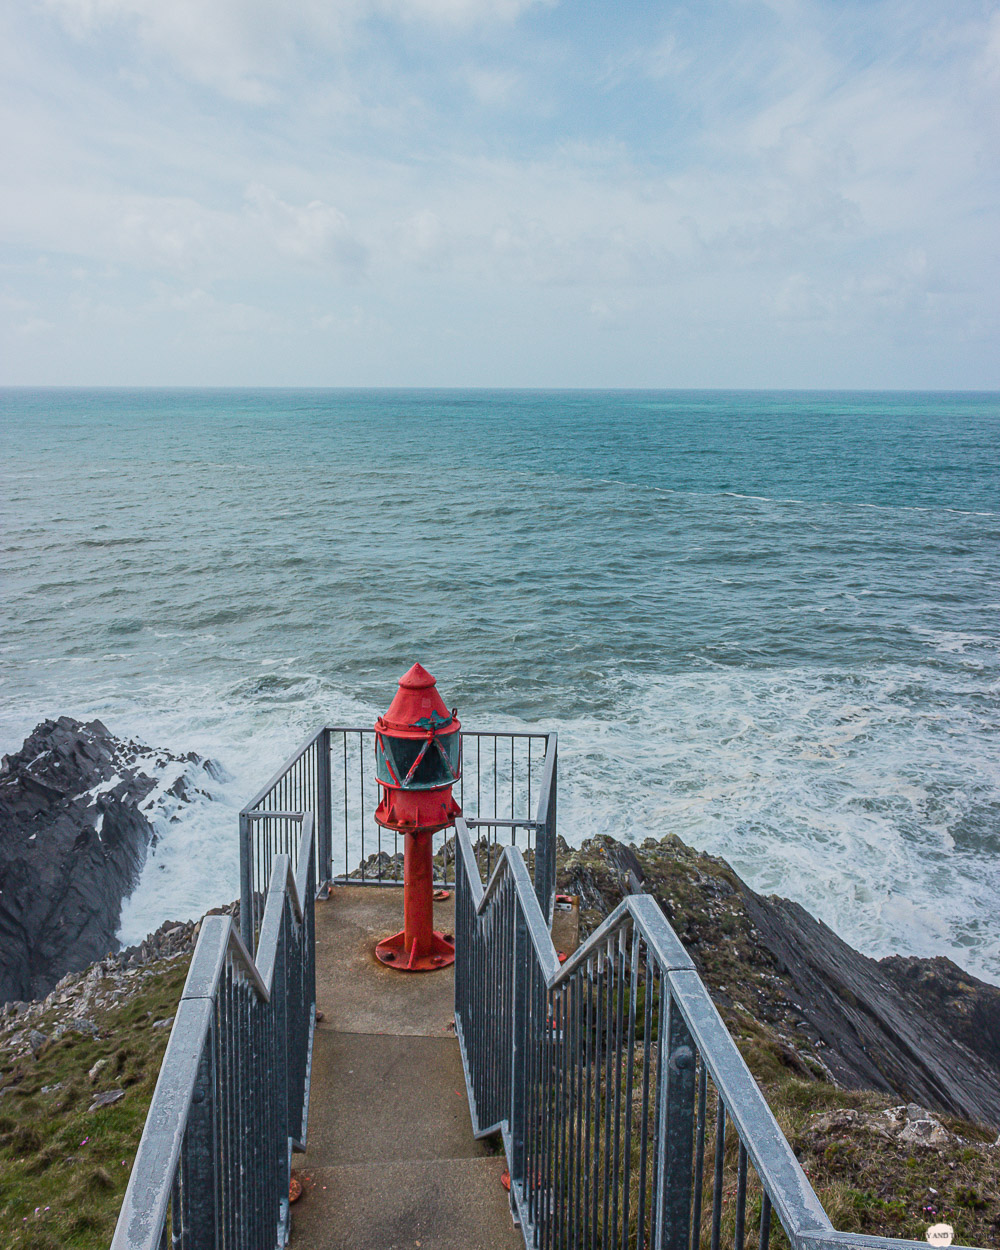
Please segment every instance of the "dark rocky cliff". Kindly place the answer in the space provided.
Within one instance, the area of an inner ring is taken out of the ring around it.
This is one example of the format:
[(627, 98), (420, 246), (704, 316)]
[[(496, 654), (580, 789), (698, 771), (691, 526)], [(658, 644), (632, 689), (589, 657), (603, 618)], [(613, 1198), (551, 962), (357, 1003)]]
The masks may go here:
[(43, 998), (64, 974), (81, 970), (118, 947), (114, 936), (119, 926), (122, 901), (134, 890), (153, 835), (152, 819), (166, 807), (177, 807), (218, 774), (217, 767), (195, 755), (182, 757), (114, 737), (99, 720), (84, 724), (67, 717), (39, 724), (18, 753), (4, 757), (0, 769), (0, 1001)]
[(787, 1065), (850, 1089), (878, 1091), (996, 1128), (1000, 1127), (1000, 989), (972, 977), (949, 960), (897, 957), (875, 960), (860, 954), (797, 903), (754, 893), (723, 860), (693, 851), (674, 836), (648, 840), (640, 847), (627, 847), (608, 837), (596, 838), (576, 850), (565, 847), (559, 858), (559, 889), (580, 896), (581, 917), (592, 928), (630, 891), (653, 893), (690, 953), (730, 1028), (738, 1033), (742, 1016), (766, 1022), (781, 1040)]

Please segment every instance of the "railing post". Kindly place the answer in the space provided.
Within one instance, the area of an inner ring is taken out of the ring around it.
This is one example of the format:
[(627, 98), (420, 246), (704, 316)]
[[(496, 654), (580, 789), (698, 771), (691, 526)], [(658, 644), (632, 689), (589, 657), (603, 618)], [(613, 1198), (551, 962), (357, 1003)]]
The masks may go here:
[(667, 976), (663, 976), (661, 993), (660, 1035), (662, 1040), (664, 1028), (664, 1016), (669, 1012), (668, 1028), (669, 1038), (665, 1053), (661, 1041), (660, 1082), (660, 1122), (658, 1126), (657, 1174), (655, 1179), (654, 1250), (687, 1250), (691, 1210), (695, 1068), (695, 1053), (691, 1035), (679, 1009), (670, 995), (666, 1003)]
[(253, 952), (254, 913), (251, 824), (249, 815), (245, 812), (241, 812), (239, 818), (240, 884), (240, 935), (248, 951)]
[(538, 815), (539, 823), (536, 840), (534, 884), (536, 897), (548, 924), (552, 924), (555, 887), (555, 877), (557, 822), (557, 735), (551, 732), (548, 737)]
[(218, 1212), (218, 1149), (216, 1132), (215, 1077), (215, 1027), (213, 1022), (207, 1033), (194, 1087), (183, 1140), (180, 1173), (181, 1178), (180, 1195), (181, 1210), (174, 1215), (182, 1235), (176, 1242), (181, 1250), (216, 1250), (219, 1241)]
[(315, 886), (321, 890), (332, 877), (332, 790), (331, 767), (331, 737), (329, 727), (324, 727), (320, 732), (317, 743), (318, 757), (318, 785), (317, 796), (316, 829), (318, 853), (318, 880)]
[(277, 1109), (277, 1131), (275, 1141), (277, 1157), (274, 1161), (279, 1179), (279, 1218), (283, 1224), (288, 1218), (287, 1200), (289, 1176), (289, 1138), (299, 1138), (301, 1132), (301, 1115), (298, 1123), (294, 1123), (295, 1115), (293, 1104), (302, 1097), (304, 1091), (293, 1088), (289, 1080), (289, 1063), (280, 1061), (282, 1057), (291, 1055), (294, 1040), (290, 1036), (288, 995), (289, 981), (287, 963), (290, 924), (289, 903), (284, 899), (270, 1000), (271, 1026), (273, 1030), (275, 1047), (279, 1060), (269, 1082), (275, 1097)]
[(512, 1026), (511, 1091), (508, 1121), (512, 1148), (509, 1163), (513, 1197), (513, 1183), (524, 1179), (525, 1137), (524, 1110), (526, 1104), (530, 1000), (528, 981), (529, 961), (531, 954), (527, 927), (519, 905), (515, 897), (513, 923), (512, 982)]

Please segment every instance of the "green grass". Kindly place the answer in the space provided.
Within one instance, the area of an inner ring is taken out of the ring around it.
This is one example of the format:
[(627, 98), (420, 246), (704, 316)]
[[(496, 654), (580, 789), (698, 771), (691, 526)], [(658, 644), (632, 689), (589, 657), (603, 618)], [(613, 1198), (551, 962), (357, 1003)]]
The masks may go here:
[[(128, 1003), (91, 1015), (101, 1034), (97, 1037), (71, 1032), (47, 1043), (36, 1056), (16, 1059), (0, 1049), (0, 1082), (11, 1089), (0, 1100), (0, 1244), (7, 1250), (59, 1250), (63, 1247), (106, 1250), (112, 1235), (170, 1031), (169, 1027), (152, 1028), (153, 1022), (174, 1014), (187, 972), (186, 956), (161, 965), (162, 970), (143, 980)], [(126, 1097), (109, 1107), (87, 1111), (97, 1093), (114, 1089), (124, 1089)], [(47, 1034), (56, 1015), (34, 1021), (32, 1025)], [(87, 1074), (100, 1058), (107, 1061), (92, 1085)], [(61, 1086), (44, 1094), (43, 1087)]]
[(784, 1089), (766, 1088), (768, 1099), (835, 1227), (842, 1231), (923, 1240), (929, 1225), (942, 1222), (953, 1225), (957, 1244), (1000, 1248), (1000, 1148), (992, 1148), (993, 1134), (979, 1126), (942, 1115), (937, 1117), (948, 1130), (966, 1140), (934, 1148), (881, 1140), (864, 1125), (848, 1125), (820, 1132), (809, 1132), (809, 1120), (819, 1111), (844, 1107), (876, 1116), (896, 1101), (879, 1094), (838, 1090), (826, 1085), (827, 1095), (817, 1098), (816, 1088), (793, 1078)]

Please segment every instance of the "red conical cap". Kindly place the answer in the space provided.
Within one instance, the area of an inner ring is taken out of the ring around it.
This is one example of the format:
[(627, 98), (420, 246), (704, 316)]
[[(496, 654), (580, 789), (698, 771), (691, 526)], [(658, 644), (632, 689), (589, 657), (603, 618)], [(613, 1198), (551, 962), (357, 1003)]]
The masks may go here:
[[(442, 721), (451, 721), (451, 714), (436, 688), (436, 680), (421, 664), (415, 663), (399, 681), (399, 687), (387, 711), (376, 723), (377, 730), (392, 734), (407, 731), (416, 735), (422, 735), (439, 726)], [(460, 727), (455, 719), (448, 727), (449, 732)]]
[(417, 661), (399, 681), (399, 686), (408, 689), (421, 689), (436, 686), (436, 679)]

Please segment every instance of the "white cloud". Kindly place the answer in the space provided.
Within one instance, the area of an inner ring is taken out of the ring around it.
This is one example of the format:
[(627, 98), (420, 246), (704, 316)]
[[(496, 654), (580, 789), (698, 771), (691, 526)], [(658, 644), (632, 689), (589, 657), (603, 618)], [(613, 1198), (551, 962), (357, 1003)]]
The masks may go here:
[(460, 76), (467, 86), (470, 93), (479, 103), (487, 105), (505, 105), (519, 94), (525, 94), (526, 90), (520, 75), (508, 69), (500, 69), (478, 65), (467, 65), (462, 70)]
[(610, 58), (600, 80), (605, 87), (617, 86), (639, 77), (656, 81), (680, 75), (689, 69), (693, 60), (691, 52), (683, 47), (676, 33), (668, 32), (659, 37), (631, 48)]
[(245, 302), (221, 300), (202, 288), (176, 290), (166, 286), (159, 286), (148, 306), (148, 311), (154, 313), (165, 310), (178, 314), (190, 331), (208, 338), (257, 336), (262, 333), (273, 334), (287, 332), (288, 324), (271, 311)]
[(363, 274), (367, 263), (367, 247), (342, 211), (317, 199), (299, 207), (283, 202), (273, 190), (258, 183), (248, 187), (246, 197), (252, 229), (261, 233), (281, 255), (306, 264), (332, 267), (340, 277), (357, 278)]
[(553, 0), (369, 0), (368, 4), (359, 3), (358, 8), (363, 11), (385, 12), (409, 20), (421, 20), (447, 25), (492, 24), (498, 22), (510, 23), (530, 8), (555, 2)]
[(46, 334), (55, 329), (55, 323), (44, 318), (38, 317), (30, 317), (23, 322), (15, 326), (17, 333), (27, 336), (33, 336), (42, 334)]
[[(0, 199), (0, 233), (14, 262), (3, 277), (26, 301), (5, 315), (9, 326), (49, 321), (54, 345), (67, 324), (60, 308), (72, 284), (90, 296), (94, 326), (110, 325), (115, 302), (145, 324), (215, 324), (228, 341), (262, 342), (272, 315), (288, 334), (331, 335), (361, 352), (470, 334), (474, 326), (549, 311), (538, 341), (579, 342), (581, 368), (591, 366), (586, 336), (620, 327), (655, 360), (663, 336), (703, 335), (702, 354), (743, 356), (754, 333), (795, 337), (799, 360), (831, 361), (882, 337), (907, 345), (915, 368), (924, 368), (920, 342), (981, 342), (997, 324), (1000, 10), (945, 19), (925, 4), (926, 30), (894, 0), (864, 10), (855, 33), (823, 2), (711, 4), (705, 13), (740, 18), (705, 38), (694, 15), (672, 10), (669, 33), (659, 17), (649, 39), (589, 37), (568, 5), (544, 15), (564, 32), (530, 42), (529, 4), (418, 0), (288, 1), (44, 0), (85, 48), (46, 26), (47, 43), (27, 19), (0, 58), (10, 82), (0, 124), (9, 141), (8, 190)], [(617, 359), (628, 383), (638, 355)], [(52, 258), (43, 282), (35, 262), (39, 252)], [(230, 98), (193, 90), (180, 73)], [(174, 293), (149, 302), (155, 283)]]
[[(100, 37), (117, 27), (133, 33), (144, 47), (166, 58), (194, 81), (216, 88), (234, 99), (250, 103), (263, 103), (271, 94), (265, 80), (280, 69), (287, 51), (287, 42), (298, 27), (302, 8), (273, 5), (262, 0), (141, 0), (43, 0), (76, 38)], [(331, 20), (337, 9), (331, 5)]]
[(77, 39), (95, 38), (115, 29), (133, 33), (143, 47), (163, 58), (191, 80), (217, 90), (236, 101), (260, 105), (274, 99), (274, 81), (290, 71), (298, 52), (320, 48), (332, 54), (342, 54), (357, 28), (371, 17), (383, 16), (447, 29), (513, 22), (523, 11), (544, 0), (284, 0), (280, 4), (274, 0), (41, 0)]

